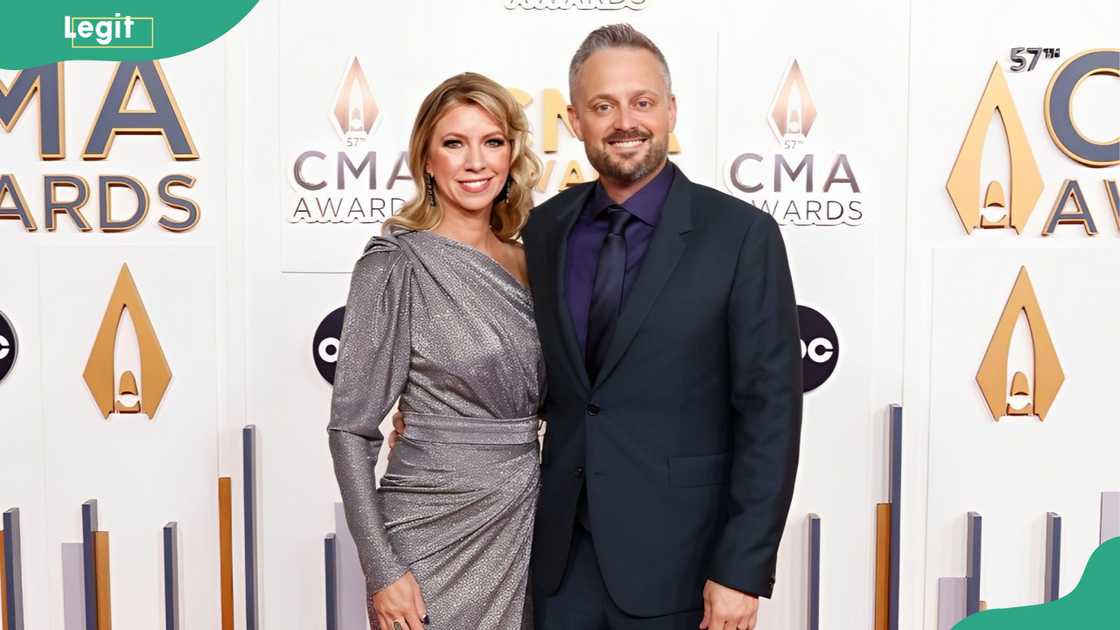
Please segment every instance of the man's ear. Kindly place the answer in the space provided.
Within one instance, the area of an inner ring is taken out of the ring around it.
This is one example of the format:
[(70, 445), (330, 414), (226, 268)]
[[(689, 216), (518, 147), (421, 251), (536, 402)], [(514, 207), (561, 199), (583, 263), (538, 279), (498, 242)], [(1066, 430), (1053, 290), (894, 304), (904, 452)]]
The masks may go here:
[(568, 104), (567, 109), (568, 117), (576, 136), (580, 141), (584, 141), (584, 135), (582, 131), (577, 109), (572, 105)]
[(677, 119), (677, 103), (675, 95), (671, 93), (669, 103), (669, 113), (670, 117), (669, 126), (669, 131), (674, 132)]

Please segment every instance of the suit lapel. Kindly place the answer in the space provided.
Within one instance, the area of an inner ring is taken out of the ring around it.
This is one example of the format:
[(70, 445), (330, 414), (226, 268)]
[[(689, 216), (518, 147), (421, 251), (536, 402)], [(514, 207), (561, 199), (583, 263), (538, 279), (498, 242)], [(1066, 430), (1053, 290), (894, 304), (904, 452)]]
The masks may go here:
[(687, 244), (686, 235), (692, 228), (691, 183), (678, 169), (664, 205), (648, 249), (643, 258), (638, 276), (629, 294), (626, 298), (603, 364), (599, 371), (595, 385), (603, 382), (620, 360), (678, 262)]
[(568, 239), (571, 231), (595, 186), (594, 181), (583, 185), (585, 189), (574, 195), (572, 204), (557, 214), (557, 222), (554, 227), (550, 238), (555, 254), (551, 258), (555, 263), (554, 276), (557, 289), (554, 309), (558, 319), (561, 337), (569, 365), (576, 379), (587, 391), (591, 388), (583, 358), (584, 354), (579, 345), (567, 301), (566, 279)]

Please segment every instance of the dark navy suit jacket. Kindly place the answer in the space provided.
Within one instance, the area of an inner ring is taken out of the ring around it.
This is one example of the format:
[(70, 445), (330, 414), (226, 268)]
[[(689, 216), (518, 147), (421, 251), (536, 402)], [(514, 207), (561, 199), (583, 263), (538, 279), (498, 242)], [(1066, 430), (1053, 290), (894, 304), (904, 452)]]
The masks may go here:
[(538, 596), (558, 590), (565, 570), (580, 491), (586, 481), (592, 536), (607, 589), (617, 605), (632, 616), (657, 616), (701, 607), (704, 580), (768, 597), (773, 589), (777, 550), (790, 505), (799, 453), (802, 392), (800, 347), (795, 300), (785, 249), (777, 224), (769, 215), (733, 197), (691, 182), (678, 169), (638, 277), (627, 296), (597, 381), (590, 383), (564, 298), (567, 236), (595, 186), (593, 182), (571, 187), (535, 209), (523, 231), (538, 327), (548, 370), (547, 429), (542, 452), (542, 485), (532, 551), (532, 577)]

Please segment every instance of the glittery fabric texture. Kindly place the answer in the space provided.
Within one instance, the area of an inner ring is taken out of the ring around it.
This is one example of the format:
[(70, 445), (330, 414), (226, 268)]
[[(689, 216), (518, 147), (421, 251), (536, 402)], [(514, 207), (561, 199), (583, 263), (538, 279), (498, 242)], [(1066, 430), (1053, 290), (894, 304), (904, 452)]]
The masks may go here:
[[(470, 246), (427, 231), (400, 231), (371, 239), (353, 271), (336, 372), (327, 436), (349, 526), (357, 546), (369, 593), (377, 592), (411, 569), (417, 580), (432, 622), (429, 628), (503, 630), (532, 627), (525, 613), (530, 546), (539, 484), (539, 461), (535, 427), (546, 380), (529, 291), (495, 261)], [(384, 438), (377, 427), (399, 397), (407, 428), (392, 453), (379, 489), (375, 487), (374, 467)]]

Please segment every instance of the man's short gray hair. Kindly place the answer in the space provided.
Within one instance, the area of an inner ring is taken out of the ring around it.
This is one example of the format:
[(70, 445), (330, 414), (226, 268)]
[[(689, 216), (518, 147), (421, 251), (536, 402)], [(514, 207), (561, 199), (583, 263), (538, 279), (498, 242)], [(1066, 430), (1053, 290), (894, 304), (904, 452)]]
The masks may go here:
[(591, 32), (582, 43), (571, 60), (569, 72), (569, 98), (574, 101), (577, 77), (584, 64), (596, 51), (614, 48), (631, 48), (649, 51), (660, 63), (668, 91), (672, 94), (671, 77), (665, 57), (651, 39), (628, 24), (624, 23), (603, 26)]

